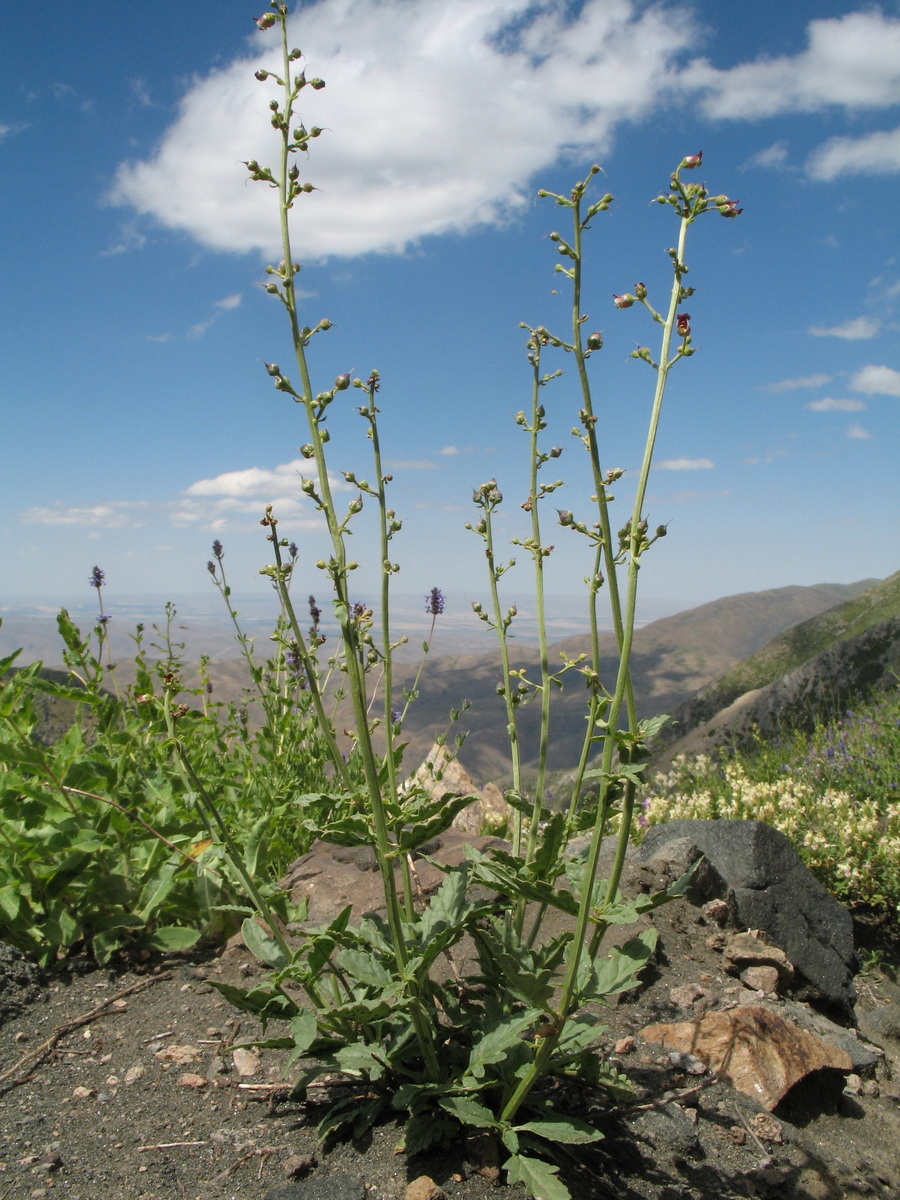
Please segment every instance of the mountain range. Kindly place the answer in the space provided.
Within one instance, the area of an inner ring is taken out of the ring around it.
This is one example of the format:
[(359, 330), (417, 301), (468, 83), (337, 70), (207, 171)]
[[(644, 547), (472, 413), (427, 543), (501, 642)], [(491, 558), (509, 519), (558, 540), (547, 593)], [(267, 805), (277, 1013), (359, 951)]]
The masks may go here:
[[(900, 571), (886, 580), (865, 579), (856, 583), (794, 586), (728, 596), (636, 629), (631, 670), (639, 716), (643, 718), (669, 712), (677, 721), (662, 747), (667, 758), (679, 750), (703, 749), (756, 723), (766, 730), (791, 710), (791, 721), (800, 721), (870, 686), (886, 686), (897, 679), (890, 672), (900, 669)], [(404, 690), (417, 686), (418, 697), (410, 707), (402, 729), (408, 766), (423, 761), (438, 734), (448, 732), (451, 710), (470, 703), (448, 734), (467, 734), (460, 758), (474, 778), (484, 781), (504, 778), (510, 766), (505, 707), (496, 687), (503, 681), (499, 651), (426, 657), (416, 685), (417, 663), (398, 661), (394, 673), (397, 701)], [(571, 767), (577, 759), (584, 731), (585, 686), (573, 670), (553, 699), (549, 768), (554, 771)], [(224, 657), (226, 635), (220, 631), (203, 650), (213, 655), (207, 667), (218, 700), (238, 699), (248, 679), (242, 659)], [(523, 762), (533, 764), (538, 750), (539, 704), (531, 702), (518, 709)], [(589, 649), (587, 633), (568, 637), (550, 646), (551, 669)], [(511, 641), (511, 668), (538, 677), (539, 650)], [(611, 687), (618, 667), (614, 636), (601, 634), (601, 678)], [(33, 623), (19, 664), (40, 657), (33, 652), (48, 638)], [(123, 660), (116, 673), (127, 684), (130, 664)], [(184, 674), (187, 687), (199, 678), (195, 668)], [(52, 632), (52, 623), (45, 618), (44, 630)], [(781, 681), (796, 675), (787, 687)]]

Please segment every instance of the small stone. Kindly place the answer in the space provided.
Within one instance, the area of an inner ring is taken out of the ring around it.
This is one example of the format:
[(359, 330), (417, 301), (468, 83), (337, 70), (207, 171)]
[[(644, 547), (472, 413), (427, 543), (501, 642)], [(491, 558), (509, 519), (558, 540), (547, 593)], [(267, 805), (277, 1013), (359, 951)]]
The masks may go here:
[(447, 1200), (445, 1191), (427, 1175), (421, 1175), (408, 1184), (405, 1193), (405, 1200)]
[(704, 905), (701, 911), (704, 917), (709, 921), (717, 926), (722, 927), (727, 923), (729, 912), (729, 907), (726, 901), (722, 899), (713, 899)]
[(613, 1047), (616, 1054), (626, 1054), (632, 1051), (635, 1044), (635, 1040), (633, 1036), (627, 1036), (618, 1040)]
[(79, 1085), (74, 1088), (72, 1094), (74, 1099), (88, 1099), (94, 1096), (96, 1093), (94, 1089), (89, 1088)]
[(750, 1123), (753, 1131), (760, 1140), (778, 1144), (783, 1144), (783, 1128), (780, 1122), (768, 1113), (756, 1113)]
[(703, 1075), (706, 1071), (706, 1067), (702, 1061), (693, 1054), (679, 1051), (672, 1051), (669, 1056), (669, 1062), (672, 1067), (687, 1074), (694, 1075)]
[(256, 1074), (260, 1066), (260, 1054), (257, 1049), (237, 1048), (232, 1053), (232, 1059), (237, 1073), (244, 1078)]
[(124, 1082), (126, 1086), (130, 1086), (145, 1075), (145, 1067), (141, 1064), (136, 1064), (127, 1070), (124, 1077)]
[(282, 1162), (282, 1170), (287, 1178), (295, 1178), (305, 1174), (317, 1165), (317, 1159), (315, 1154), (306, 1155), (292, 1154)]
[(190, 1087), (200, 1089), (208, 1085), (208, 1081), (204, 1076), (191, 1072), (185, 1072), (178, 1078), (178, 1085), (182, 1087)]
[(779, 972), (775, 966), (756, 965), (748, 967), (741, 971), (740, 977), (746, 986), (752, 990), (761, 992), (765, 994), (777, 992), (779, 980)]
[(854, 1073), (847, 1075), (843, 1092), (849, 1095), (857, 1095), (861, 1092), (862, 1082), (860, 1076)]
[(195, 1046), (188, 1044), (181, 1045), (177, 1044), (170, 1045), (155, 1052), (155, 1057), (164, 1061), (169, 1061), (177, 1065), (186, 1065), (192, 1062), (199, 1061), (202, 1056), (201, 1050)]

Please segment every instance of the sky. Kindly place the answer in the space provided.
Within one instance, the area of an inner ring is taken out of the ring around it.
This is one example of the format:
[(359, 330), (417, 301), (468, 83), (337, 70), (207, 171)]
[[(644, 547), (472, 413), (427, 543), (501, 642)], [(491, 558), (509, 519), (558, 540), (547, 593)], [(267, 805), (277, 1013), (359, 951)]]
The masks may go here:
[[(643, 308), (617, 309), (612, 298), (644, 282), (656, 307), (666, 307), (676, 223), (670, 208), (651, 203), (683, 156), (703, 152), (693, 180), (738, 201), (739, 219), (707, 215), (690, 229), (687, 251), (694, 355), (671, 371), (646, 509), (651, 524), (668, 526), (641, 566), (642, 597), (673, 611), (737, 592), (888, 576), (899, 566), (897, 440), (900, 399), (900, 4), (823, 0), (643, 4), (637, 0), (322, 0), (292, 6), (289, 37), (326, 88), (301, 94), (300, 117), (324, 129), (299, 167), (315, 189), (296, 203), (292, 228), (305, 322), (334, 322), (309, 348), (315, 390), (330, 388), (337, 374), (380, 372), (381, 438), (401, 531), (393, 544), (401, 593), (441, 588), (460, 606), (488, 595), (481, 541), (467, 529), (473, 488), (493, 477), (506, 497), (498, 517), (499, 538), (526, 537), (527, 441), (514, 417), (531, 402), (522, 322), (567, 332), (571, 310), (550, 232), (568, 233), (568, 214), (536, 191), (565, 192), (597, 162), (597, 192), (616, 197), (587, 234), (583, 311), (605, 345), (589, 362), (604, 466), (624, 468), (614, 514), (628, 517), (655, 378), (630, 352), (659, 338)], [(85, 599), (92, 567), (106, 571), (108, 605), (125, 596), (177, 601), (209, 588), (210, 543), (219, 538), (234, 591), (253, 592), (270, 554), (259, 521), (268, 502), (300, 550), (299, 588), (324, 594), (322, 524), (300, 491), (303, 409), (273, 388), (264, 365), (291, 355), (282, 306), (264, 290), (266, 265), (281, 258), (274, 192), (247, 179), (246, 159), (276, 164), (267, 104), (277, 91), (254, 72), (280, 64), (274, 36), (255, 27), (265, 0), (150, 0), (126, 5), (58, 0), (22, 22), (0, 51), (2, 470), (0, 477), (0, 605)], [(565, 481), (544, 510), (548, 590), (574, 594), (590, 568), (582, 538), (556, 523), (555, 507), (592, 521), (587, 463), (572, 430), (580, 403), (570, 360), (562, 354), (544, 364), (564, 373), (544, 389), (548, 443), (564, 450), (546, 469)], [(355, 497), (340, 472), (372, 473), (357, 391), (349, 390), (330, 409), (331, 461), (342, 505)], [(375, 593), (379, 572), (367, 509), (352, 528), (360, 597)], [(510, 546), (504, 596), (521, 604), (531, 581), (525, 554)]]

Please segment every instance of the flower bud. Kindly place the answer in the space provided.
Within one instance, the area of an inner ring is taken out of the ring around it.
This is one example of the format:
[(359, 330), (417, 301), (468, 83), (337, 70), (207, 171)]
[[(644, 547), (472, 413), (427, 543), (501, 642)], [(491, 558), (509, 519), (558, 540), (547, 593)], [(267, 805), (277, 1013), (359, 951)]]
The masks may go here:
[(681, 164), (682, 168), (691, 169), (698, 167), (702, 161), (702, 151), (698, 151), (696, 154), (685, 156)]
[(646, 285), (642, 282), (635, 283), (635, 289), (634, 289), (637, 300), (642, 301), (646, 298), (647, 292)]
[(656, 529), (656, 537), (659, 538), (665, 537), (667, 534), (667, 527), (664, 525), (659, 525)]
[(621, 295), (614, 294), (614, 303), (617, 308), (622, 309), (631, 307), (635, 302), (635, 296), (629, 293), (626, 293)]
[(347, 389), (350, 385), (350, 375), (347, 373), (337, 375), (334, 386), (336, 391), (342, 391)]
[(277, 377), (281, 375), (279, 364), (273, 363), (266, 363), (265, 366), (268, 374), (273, 377)]
[(255, 77), (258, 81), (262, 82), (266, 80), (269, 76), (269, 72), (263, 69), (261, 69), (255, 72)]
[(690, 314), (682, 312), (677, 315), (676, 322), (676, 329), (679, 336), (684, 337), (689, 337), (691, 332), (690, 321)]
[(321, 90), (326, 86), (325, 81), (319, 78), (315, 78), (309, 82), (311, 87), (315, 90)]
[(603, 344), (602, 334), (596, 330), (587, 337), (587, 348), (589, 351), (593, 351), (601, 349)]
[(262, 32), (272, 27), (276, 22), (276, 16), (272, 13), (267, 13), (254, 19), (257, 26)]

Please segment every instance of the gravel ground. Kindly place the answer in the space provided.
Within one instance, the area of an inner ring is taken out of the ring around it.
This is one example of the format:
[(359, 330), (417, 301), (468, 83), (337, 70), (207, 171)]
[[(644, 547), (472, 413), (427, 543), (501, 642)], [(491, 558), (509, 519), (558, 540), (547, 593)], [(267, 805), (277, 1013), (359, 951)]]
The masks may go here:
[[(281, 1096), (283, 1052), (235, 1053), (234, 1044), (259, 1033), (254, 1019), (235, 1012), (205, 980), (210, 977), (245, 984), (259, 973), (247, 950), (238, 946), (205, 961), (173, 958), (113, 971), (67, 968), (30, 986), (24, 977), (4, 999), (0, 1040), (0, 1200), (181, 1200), (404, 1200), (409, 1181), (426, 1174), (453, 1200), (497, 1199), (495, 1183), (473, 1165), (483, 1159), (471, 1146), (410, 1162), (395, 1152), (397, 1126), (381, 1126), (364, 1145), (340, 1144), (323, 1153), (315, 1142), (316, 1112)], [(740, 1000), (741, 984), (722, 972), (721, 954), (707, 944), (709, 930), (699, 912), (682, 900), (655, 913), (662, 949), (641, 990), (609, 1010), (608, 1052), (615, 1047), (636, 1087), (635, 1104), (619, 1110), (580, 1091), (563, 1099), (604, 1131), (604, 1140), (567, 1160), (563, 1173), (576, 1200), (718, 1200), (749, 1196), (826, 1200), (900, 1196), (900, 1059), (889, 1051), (848, 1090), (843, 1075), (822, 1072), (798, 1084), (772, 1115), (713, 1075), (684, 1074), (655, 1046), (634, 1037), (647, 1022), (687, 1020), (677, 998), (686, 984), (703, 987), (719, 1008)], [(890, 979), (873, 975), (860, 982), (860, 1007), (891, 1012)]]

